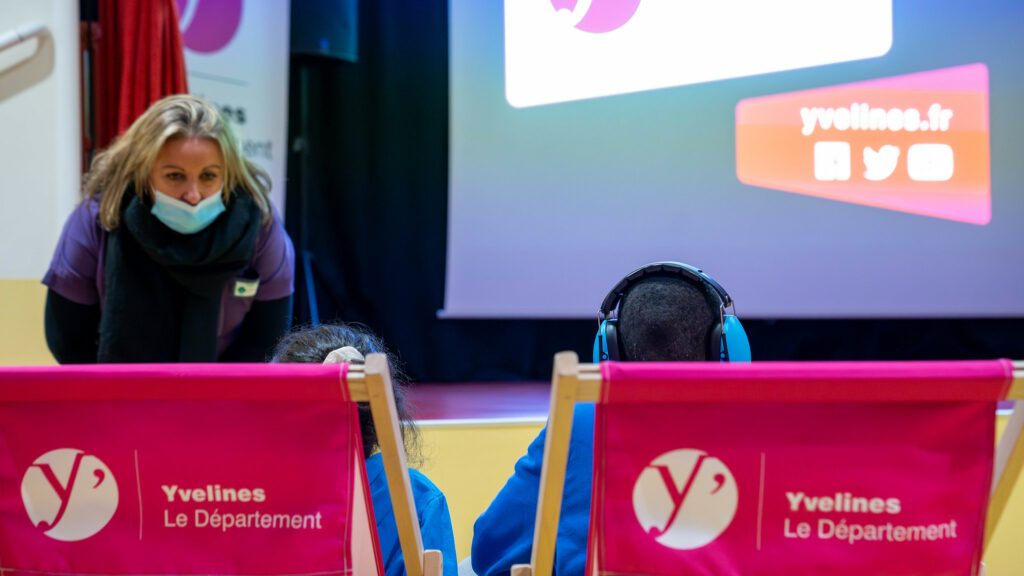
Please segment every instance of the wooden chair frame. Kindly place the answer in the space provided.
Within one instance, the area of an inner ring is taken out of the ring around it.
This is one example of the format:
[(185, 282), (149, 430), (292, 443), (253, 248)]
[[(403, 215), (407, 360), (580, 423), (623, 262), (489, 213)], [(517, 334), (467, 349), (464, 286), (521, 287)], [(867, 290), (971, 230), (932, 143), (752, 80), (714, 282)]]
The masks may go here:
[(368, 354), (364, 364), (350, 364), (347, 372), (348, 395), (352, 401), (368, 403), (378, 438), (407, 574), (411, 576), (442, 576), (443, 560), (440, 550), (424, 550), (407, 464), (407, 460), (397, 414), (390, 372), (385, 354)]
[[(597, 402), (601, 399), (602, 381), (599, 364), (580, 364), (575, 352), (561, 352), (555, 356), (552, 378), (551, 402), (541, 475), (531, 563), (512, 567), (511, 576), (547, 576), (552, 574), (556, 541), (575, 405), (579, 402)], [(1024, 410), (1017, 410), (1020, 401), (1024, 399), (1024, 362), (1013, 362), (1013, 379), (1006, 399), (1014, 401), (1015, 409), (996, 448), (992, 489), (987, 514), (984, 546), (986, 550), (998, 525), (1010, 496), (1024, 466), (1024, 444), (1021, 433), (1024, 428)]]

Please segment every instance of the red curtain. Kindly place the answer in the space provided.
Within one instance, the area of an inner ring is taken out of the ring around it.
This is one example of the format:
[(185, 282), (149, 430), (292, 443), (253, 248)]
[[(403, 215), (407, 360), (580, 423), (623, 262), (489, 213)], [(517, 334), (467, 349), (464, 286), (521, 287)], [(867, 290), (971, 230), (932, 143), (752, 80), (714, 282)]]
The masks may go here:
[(179, 27), (175, 0), (99, 0), (100, 33), (94, 65), (95, 76), (94, 93), (95, 128), (95, 147), (104, 148), (154, 102), (165, 96), (188, 92), (184, 56), (184, 46)]

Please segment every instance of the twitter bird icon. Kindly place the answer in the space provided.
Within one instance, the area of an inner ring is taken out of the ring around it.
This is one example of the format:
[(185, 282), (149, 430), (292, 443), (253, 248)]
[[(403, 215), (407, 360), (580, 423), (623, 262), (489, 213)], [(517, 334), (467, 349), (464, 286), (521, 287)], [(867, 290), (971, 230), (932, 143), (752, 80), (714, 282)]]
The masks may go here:
[(863, 148), (863, 159), (866, 169), (863, 176), (870, 181), (881, 181), (887, 179), (892, 175), (896, 168), (900, 154), (899, 147), (891, 145), (884, 145), (877, 151), (870, 147)]

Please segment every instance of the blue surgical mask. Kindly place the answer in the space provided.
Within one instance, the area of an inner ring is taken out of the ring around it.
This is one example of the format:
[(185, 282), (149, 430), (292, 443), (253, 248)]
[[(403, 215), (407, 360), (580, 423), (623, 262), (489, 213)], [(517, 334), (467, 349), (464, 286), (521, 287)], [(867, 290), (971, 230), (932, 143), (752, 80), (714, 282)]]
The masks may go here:
[(206, 228), (225, 210), (221, 190), (193, 206), (183, 201), (164, 194), (154, 189), (153, 202), (151, 213), (169, 228), (182, 234), (193, 234)]

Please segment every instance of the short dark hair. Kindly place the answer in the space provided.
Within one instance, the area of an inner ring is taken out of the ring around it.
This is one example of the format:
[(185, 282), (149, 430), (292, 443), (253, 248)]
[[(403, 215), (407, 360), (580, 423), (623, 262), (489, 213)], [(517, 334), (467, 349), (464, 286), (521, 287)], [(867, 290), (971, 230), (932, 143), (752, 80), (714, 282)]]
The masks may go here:
[(640, 280), (631, 286), (623, 295), (618, 310), (618, 334), (625, 361), (702, 361), (708, 359), (709, 337), (715, 319), (704, 288), (679, 277), (651, 276)]
[[(372, 353), (382, 353), (386, 355), (391, 374), (396, 407), (409, 462), (419, 461), (419, 431), (411, 416), (405, 392), (408, 380), (394, 356), (386, 348), (382, 340), (365, 326), (353, 323), (338, 323), (298, 327), (279, 341), (271, 355), (271, 363), (322, 363), (329, 353), (344, 346), (353, 347), (365, 356)], [(367, 458), (380, 446), (368, 403), (359, 403), (358, 407), (364, 453)]]

